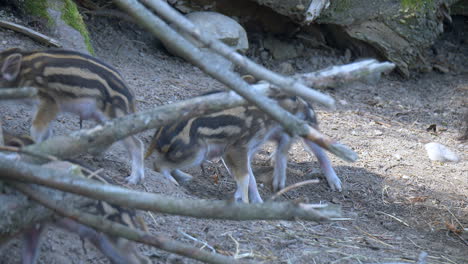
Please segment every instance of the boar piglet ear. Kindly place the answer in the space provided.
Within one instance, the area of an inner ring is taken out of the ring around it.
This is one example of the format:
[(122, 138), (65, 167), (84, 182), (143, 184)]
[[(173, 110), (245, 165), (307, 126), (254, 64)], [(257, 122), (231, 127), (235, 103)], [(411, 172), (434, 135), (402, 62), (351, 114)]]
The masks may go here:
[(18, 75), (20, 71), (21, 63), (22, 59), (22, 55), (18, 53), (14, 53), (16, 54), (12, 54), (5, 58), (2, 65), (1, 66), (1, 74), (2, 78), (8, 81), (13, 81)]

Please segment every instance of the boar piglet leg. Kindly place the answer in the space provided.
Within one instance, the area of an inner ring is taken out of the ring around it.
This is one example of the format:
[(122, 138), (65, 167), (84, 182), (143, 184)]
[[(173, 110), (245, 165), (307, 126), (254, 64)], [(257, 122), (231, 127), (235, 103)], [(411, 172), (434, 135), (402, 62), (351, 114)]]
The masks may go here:
[(22, 260), (21, 263), (24, 264), (32, 264), (36, 263), (37, 257), (39, 252), (41, 235), (45, 229), (45, 225), (39, 224), (24, 231), (23, 236)]
[(109, 237), (91, 228), (81, 224), (68, 218), (64, 218), (56, 223), (58, 226), (64, 229), (77, 234), (83, 239), (87, 239), (107, 257), (108, 257), (112, 264), (122, 264), (131, 263), (129, 259), (119, 250), (114, 246)]
[(243, 147), (236, 148), (232, 148), (227, 150), (225, 154), (224, 160), (232, 173), (236, 181), (237, 187), (234, 197), (235, 201), (240, 202), (249, 203), (249, 186), (250, 178), (249, 167), (248, 150)]
[(35, 142), (41, 142), (52, 136), (51, 122), (56, 119), (57, 115), (59, 111), (59, 108), (56, 102), (51, 98), (47, 98), (43, 97), (45, 98), (41, 98), (40, 103), (38, 106), (32, 122), (30, 133)]
[(288, 157), (288, 152), (291, 146), (292, 142), (292, 138), (286, 133), (281, 133), (278, 138), (274, 138), (277, 142), (277, 148), (275, 152), (274, 165), (274, 169), (272, 185), (274, 191), (276, 192), (284, 188), (285, 188), (286, 178), (287, 161)]
[(303, 139), (303, 141), (307, 147), (308, 150), (312, 151), (312, 152), (317, 158), (321, 169), (324, 174), (331, 189), (334, 190), (342, 191), (342, 185), (341, 181), (335, 172), (328, 157), (323, 149), (315, 143), (309, 140)]
[(122, 140), (123, 144), (127, 150), (130, 154), (132, 160), (131, 175), (126, 178), (127, 182), (131, 184), (136, 184), (144, 179), (144, 157), (143, 148), (144, 150), (143, 143), (135, 136), (130, 136)]
[(251, 167), (250, 158), (249, 159), (248, 163), (249, 177), (249, 198), (251, 203), (263, 203), (263, 200), (260, 195), (258, 190), (256, 180)]

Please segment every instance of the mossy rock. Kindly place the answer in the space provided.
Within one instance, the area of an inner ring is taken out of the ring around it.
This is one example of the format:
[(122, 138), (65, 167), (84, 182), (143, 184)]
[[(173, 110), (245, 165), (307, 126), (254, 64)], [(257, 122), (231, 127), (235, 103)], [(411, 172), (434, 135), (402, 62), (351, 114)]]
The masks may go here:
[[(72, 0), (24, 0), (23, 2), (24, 11), (29, 15), (37, 17), (45, 21), (48, 27), (63, 27), (63, 23), (80, 33), (87, 51), (91, 54), (95, 54), (91, 42), (88, 30), (76, 5)], [(64, 48), (68, 48), (66, 44)], [(69, 32), (65, 34), (71, 33)], [(74, 41), (76, 41), (75, 37)]]
[[(340, 36), (353, 39), (357, 43), (361, 41), (361, 46), (366, 47), (370, 46), (378, 53), (379, 57), (396, 63), (399, 71), (404, 77), (410, 77), (412, 71), (424, 71), (428, 67), (424, 58), (423, 51), (435, 41), (443, 31), (444, 14), (446, 6), (452, 5), (457, 0), (402, 0), (398, 1), (390, 0), (371, 1), (365, 0), (337, 0), (331, 2), (330, 7), (322, 13), (316, 22), (322, 24), (331, 24), (337, 26), (345, 36)], [(363, 48), (355, 48), (358, 50)]]

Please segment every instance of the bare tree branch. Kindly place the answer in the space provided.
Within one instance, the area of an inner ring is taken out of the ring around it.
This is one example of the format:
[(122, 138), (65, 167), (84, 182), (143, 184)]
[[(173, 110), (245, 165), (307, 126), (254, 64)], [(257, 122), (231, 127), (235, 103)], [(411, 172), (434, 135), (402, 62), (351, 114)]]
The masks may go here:
[[(199, 49), (182, 37), (165, 23), (153, 14), (137, 1), (133, 0), (115, 0), (115, 2), (132, 15), (145, 27), (151, 32), (155, 34), (159, 39), (167, 43), (170, 43), (173, 48), (177, 50), (201, 69), (223, 83), (260, 109), (265, 112), (282, 125), (286, 130), (292, 134), (315, 139), (315, 135), (310, 137), (311, 128), (303, 121), (283, 109), (273, 100), (263, 96), (250, 86), (236, 74), (229, 70), (222, 69), (220, 63), (212, 60), (212, 56), (207, 56), (201, 53)], [(320, 145), (325, 144), (327, 150), (336, 155), (348, 161), (353, 161), (357, 159), (357, 154), (350, 149), (342, 145), (328, 145), (327, 142), (315, 142)], [(343, 151), (350, 155), (342, 155)], [(294, 85), (294, 80), (289, 85)]]
[[(140, 112), (111, 120), (103, 125), (99, 125), (91, 129), (77, 131), (65, 136), (57, 136), (49, 139), (43, 142), (28, 146), (22, 149), (32, 152), (37, 153), (47, 154), (65, 159), (78, 155), (87, 151), (101, 150), (109, 145), (130, 135), (142, 132), (146, 130), (167, 125), (178, 120), (219, 111), (246, 103), (243, 98), (232, 92), (230, 93), (220, 93), (197, 97), (168, 105), (161, 106), (148, 111)], [(29, 158), (27, 160), (36, 162), (40, 161), (45, 162), (49, 160), (45, 159), (40, 160)]]
[(151, 32), (157, 36), (160, 40), (169, 44), (176, 50), (186, 58), (190, 58), (190, 61), (198, 66), (202, 70), (215, 78), (243, 97), (248, 101), (256, 106), (287, 128), (292, 134), (296, 134), (296, 131), (306, 132), (304, 127), (305, 123), (299, 120), (294, 116), (277, 105), (274, 100), (268, 98), (263, 96), (254, 90), (237, 74), (227, 69), (223, 68), (218, 61), (213, 60), (213, 56), (207, 56), (201, 53), (199, 49), (180, 35), (136, 0), (115, 0), (116, 3), (133, 16), (139, 22)]
[(74, 209), (70, 206), (59, 206), (59, 201), (50, 198), (43, 192), (31, 189), (27, 184), (8, 182), (13, 186), (29, 197), (53, 211), (64, 217), (66, 217), (105, 233), (135, 241), (153, 246), (169, 252), (181, 255), (208, 263), (237, 263), (233, 258), (214, 253), (211, 253), (170, 239), (162, 235), (153, 235), (140, 230), (131, 228), (116, 222), (110, 221), (97, 216)]
[[(334, 99), (331, 97), (320, 92), (314, 90), (291, 78), (288, 78), (271, 71), (234, 51), (233, 49), (222, 42), (213, 38), (199, 29), (190, 21), (165, 2), (158, 0), (141, 0), (142, 3), (148, 6), (160, 16), (190, 35), (217, 53), (228, 59), (254, 76), (258, 79), (267, 81), (279, 87), (284, 91), (290, 94), (294, 94), (302, 97), (306, 100), (310, 100), (314, 102), (322, 104), (330, 108), (334, 108)], [(123, 5), (123, 2), (131, 2), (127, 0), (118, 0), (117, 2)]]
[(303, 74), (297, 74), (293, 77), (308, 85), (319, 88), (334, 87), (342, 85), (353, 81), (362, 80), (368, 80), (377, 81), (380, 77), (381, 73), (385, 73), (389, 72), (395, 68), (395, 64), (387, 62), (380, 63), (374, 59), (370, 59), (345, 65), (335, 66), (315, 72)]
[(323, 221), (328, 221), (330, 217), (339, 217), (340, 213), (339, 209), (332, 206), (325, 208), (320, 208), (314, 209), (313, 206), (306, 204), (295, 204), (290, 202), (255, 204), (242, 204), (226, 201), (214, 201), (187, 199), (176, 199), (163, 195), (136, 191), (116, 186), (103, 184), (92, 180), (81, 178), (75, 178), (61, 172), (19, 161), (13, 161), (0, 157), (0, 177), (7, 180), (22, 181), (38, 184), (86, 196), (92, 198), (131, 208), (199, 218), (224, 219), (237, 220), (254, 220), (258, 219), (269, 220), (275, 220), (279, 219), (288, 220), (301, 219), (320, 222)]
[(25, 87), (21, 88), (4, 88), (0, 89), (0, 100), (20, 99), (31, 98), (36, 96), (38, 92), (39, 91), (35, 88), (31, 87)]
[(6, 28), (23, 34), (28, 36), (33, 39), (41, 43), (49, 46), (58, 47), (62, 47), (62, 46), (58, 40), (54, 39), (36, 31), (15, 23), (2, 20), (0, 20), (0, 27)]
[[(246, 102), (241, 97), (232, 92), (229, 93), (221, 93), (198, 97), (168, 105), (161, 106), (149, 111), (140, 112), (111, 120), (103, 125), (99, 125), (91, 129), (78, 131), (65, 136), (57, 136), (43, 142), (23, 148), (23, 150), (35, 153), (40, 153), (60, 157), (64, 159), (70, 158), (86, 151), (99, 151), (117, 141), (123, 139), (128, 136), (134, 134), (153, 128), (164, 126), (178, 120), (215, 112), (240, 105)], [(323, 135), (319, 132), (306, 125), (306, 136), (315, 141), (321, 146), (331, 151), (336, 155), (346, 160), (354, 160), (358, 158), (355, 152)], [(257, 86), (261, 92), (268, 93), (269, 89), (267, 84), (261, 84)], [(33, 162), (43, 162), (48, 161), (30, 157), (26, 159)]]
[[(0, 237), (11, 237), (17, 234), (23, 230), (32, 226), (37, 223), (49, 221), (53, 218), (54, 214), (49, 210), (35, 203), (33, 203), (26, 197), (18, 193), (7, 185), (5, 185), (4, 188), (5, 193), (0, 195), (1, 199), (0, 213), (1, 217), (0, 222)], [(89, 204), (90, 200), (84, 197), (40, 186), (31, 186), (31, 190), (35, 192), (40, 192), (57, 202), (58, 206), (72, 206), (76, 208), (79, 208)], [(78, 177), (78, 176), (71, 174), (70, 177)], [(2, 173), (0, 173), (0, 177), (3, 177)]]
[(11, 152), (19, 153), (20, 154), (24, 154), (29, 156), (34, 157), (40, 160), (49, 161), (57, 160), (59, 159), (54, 156), (43, 154), (39, 152), (30, 151), (24, 148), (15, 147), (5, 146), (0, 146), (0, 151)]

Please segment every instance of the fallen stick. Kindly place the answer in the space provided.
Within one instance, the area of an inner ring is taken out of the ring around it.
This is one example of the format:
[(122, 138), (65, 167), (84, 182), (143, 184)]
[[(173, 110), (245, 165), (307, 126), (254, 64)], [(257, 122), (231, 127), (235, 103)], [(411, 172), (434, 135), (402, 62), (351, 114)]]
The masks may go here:
[(46, 45), (60, 48), (62, 46), (58, 40), (54, 39), (36, 31), (15, 23), (2, 20), (0, 20), (0, 27), (6, 28), (23, 34), (41, 43)]
[(305, 123), (283, 109), (273, 100), (262, 95), (255, 90), (248, 84), (237, 74), (226, 68), (217, 61), (213, 60), (213, 56), (204, 54), (190, 42), (181, 36), (144, 6), (136, 0), (115, 0), (115, 2), (134, 17), (139, 22), (162, 41), (171, 45), (172, 48), (176, 50), (206, 73), (218, 80), (243, 97), (249, 102), (256, 106), (282, 125), (292, 134), (305, 134), (306, 132)]
[[(207, 56), (201, 53), (199, 49), (182, 37), (160, 19), (154, 15), (136, 0), (115, 0), (115, 2), (135, 17), (135, 19), (161, 40), (172, 44), (172, 47), (196, 64), (199, 68), (215, 78), (225, 84), (231, 89), (242, 96), (246, 100), (259, 108), (279, 123), (292, 135), (299, 135), (310, 139), (331, 152), (348, 161), (353, 161), (357, 159), (357, 155), (350, 149), (342, 145), (338, 146), (337, 144), (330, 145), (328, 141), (315, 141), (320, 133), (314, 130), (303, 121), (283, 109), (273, 100), (264, 96), (245, 82), (245, 81), (236, 74), (229, 70), (223, 69), (221, 65), (217, 62), (212, 60), (211, 56)], [(294, 85), (295, 81), (289, 84)]]
[[(142, 132), (149, 129), (156, 128), (167, 125), (179, 120), (216, 112), (225, 109), (241, 105), (246, 103), (244, 99), (233, 92), (219, 93), (198, 97), (168, 105), (160, 106), (151, 110), (137, 113), (114, 119), (106, 123), (87, 130), (82, 130), (66, 135), (53, 137), (43, 142), (28, 146), (23, 150), (35, 153), (40, 153), (55, 156), (64, 159), (71, 158), (87, 151), (99, 151), (117, 141), (125, 138), (130, 135)], [(353, 161), (357, 159), (357, 154), (347, 147), (325, 136), (316, 130), (306, 125), (306, 132), (298, 135), (305, 136), (336, 155), (348, 161)], [(260, 84), (255, 86), (257, 91), (267, 94), (271, 91), (268, 84)], [(28, 157), (26, 161), (35, 162), (46, 162), (46, 160)]]
[(282, 189), (270, 197), (269, 200), (273, 201), (275, 199), (281, 195), (293, 189), (306, 185), (310, 184), (314, 184), (319, 183), (319, 180), (317, 179), (311, 179), (313, 180), (308, 180), (296, 183), (288, 186)]
[(214, 201), (187, 199), (177, 199), (163, 195), (136, 191), (116, 186), (100, 183), (89, 179), (79, 178), (50, 169), (20, 161), (13, 162), (0, 156), (0, 178), (5, 180), (22, 181), (41, 185), (77, 194), (123, 206), (142, 210), (200, 218), (239, 220), (291, 220), (300, 219), (319, 222), (329, 221), (330, 217), (340, 217), (340, 210), (331, 206), (325, 208), (321, 205), (316, 208), (309, 204), (297, 204), (290, 202), (255, 204), (244, 204), (227, 201)]
[(387, 73), (395, 68), (395, 64), (388, 62), (381, 63), (374, 59), (365, 60), (344, 65), (334, 66), (316, 72), (294, 75), (294, 78), (307, 85), (319, 88), (335, 87), (358, 80), (377, 81), (380, 77), (382, 73)]

